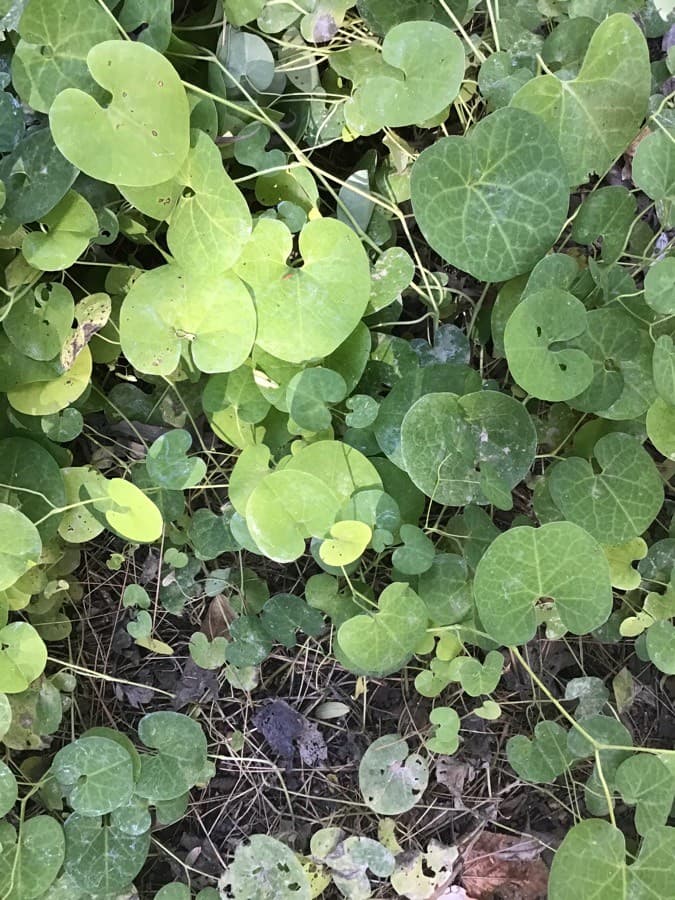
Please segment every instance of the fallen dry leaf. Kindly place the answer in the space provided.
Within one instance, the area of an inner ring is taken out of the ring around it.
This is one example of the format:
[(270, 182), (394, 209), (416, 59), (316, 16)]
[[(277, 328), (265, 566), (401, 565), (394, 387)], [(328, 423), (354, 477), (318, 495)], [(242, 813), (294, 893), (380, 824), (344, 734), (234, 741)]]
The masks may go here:
[(223, 594), (218, 594), (212, 599), (200, 628), (210, 641), (219, 636), (229, 638), (229, 626), (236, 617), (236, 615), (227, 598)]
[(462, 880), (467, 893), (477, 900), (544, 900), (547, 896), (548, 868), (539, 857), (543, 848), (537, 841), (523, 837), (483, 832), (462, 854)]

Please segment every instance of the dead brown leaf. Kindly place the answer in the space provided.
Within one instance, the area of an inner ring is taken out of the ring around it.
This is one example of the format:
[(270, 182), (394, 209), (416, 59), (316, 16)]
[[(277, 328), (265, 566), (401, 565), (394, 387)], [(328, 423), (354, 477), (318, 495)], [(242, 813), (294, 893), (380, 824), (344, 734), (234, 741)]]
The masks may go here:
[(210, 603), (200, 628), (210, 641), (217, 637), (222, 636), (229, 639), (229, 626), (235, 619), (236, 615), (230, 604), (228, 599), (222, 594), (217, 594)]
[(462, 853), (463, 870), (462, 880), (467, 893), (478, 900), (546, 900), (549, 869), (539, 857), (543, 848), (538, 841), (522, 837), (484, 832)]

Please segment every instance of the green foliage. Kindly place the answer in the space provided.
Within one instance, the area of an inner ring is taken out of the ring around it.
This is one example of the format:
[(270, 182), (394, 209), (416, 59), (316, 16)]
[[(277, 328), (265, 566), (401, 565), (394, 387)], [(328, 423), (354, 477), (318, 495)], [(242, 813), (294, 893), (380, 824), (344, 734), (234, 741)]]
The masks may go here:
[[(0, 0), (0, 742), (0, 893), (9, 898), (116, 897), (148, 892), (141, 873), (155, 828), (178, 822), (224, 752), (204, 706), (185, 715), (148, 705), (134, 740), (108, 727), (71, 733), (83, 716), (75, 678), (57, 660), (78, 647), (90, 573), (107, 566), (106, 612), (148, 672), (157, 653), (208, 671), (228, 690), (250, 692), (271, 681), (265, 661), (300, 644), (303, 657), (352, 671), (366, 714), (377, 678), (439, 700), (416, 732), (431, 753), (455, 754), (466, 713), (510, 735), (496, 743), (494, 764), (533, 784), (563, 783), (578, 818), (553, 860), (549, 897), (667, 897), (672, 879), (673, 751), (645, 745), (625, 727), (636, 685), (675, 674), (675, 554), (672, 481), (675, 456), (675, 215), (672, 5), (660, 0), (515, 0), (511, 3), (415, 0), (205, 0), (194, 8), (164, 0)], [(422, 900), (450, 888), (458, 850), (435, 844), (404, 851), (385, 827), (379, 838), (346, 834), (333, 823), (311, 835), (306, 858), (269, 835), (254, 835), (238, 847), (216, 890), (222, 898), (315, 897), (330, 886), (351, 900), (389, 893)], [(402, 736), (385, 734), (363, 752), (358, 781), (367, 808), (377, 816), (407, 814), (423, 796), (429, 765)], [(542, 672), (571, 635), (582, 639), (561, 670)], [(189, 900), (191, 885), (153, 883), (151, 895)], [(83, 677), (118, 678), (77, 655)], [(248, 752), (243, 724), (227, 753)], [(142, 675), (126, 674), (123, 691), (142, 689)]]

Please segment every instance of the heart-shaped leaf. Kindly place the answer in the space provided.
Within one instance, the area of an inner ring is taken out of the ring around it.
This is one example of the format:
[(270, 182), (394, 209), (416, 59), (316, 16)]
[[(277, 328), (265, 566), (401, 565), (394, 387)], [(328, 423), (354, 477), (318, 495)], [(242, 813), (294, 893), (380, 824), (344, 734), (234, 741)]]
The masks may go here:
[(430, 619), (437, 625), (450, 625), (462, 621), (472, 609), (472, 597), (467, 564), (463, 558), (454, 554), (442, 553), (435, 556), (430, 567), (419, 578), (417, 591), (426, 607)]
[(456, 98), (464, 75), (465, 61), (464, 50), (458, 37), (448, 28), (438, 23), (417, 21), (401, 23), (387, 32), (381, 50), (381, 57), (375, 56), (365, 69), (346, 72), (340, 66), (340, 53), (332, 56), (331, 65), (338, 73), (356, 77), (355, 91), (345, 108), (345, 118), (350, 128), (360, 134), (372, 134), (385, 126), (396, 127), (422, 123), (438, 114)]
[(25, 573), (38, 563), (42, 549), (42, 542), (38, 530), (29, 518), (12, 506), (2, 503), (0, 507), (0, 590), (5, 590), (10, 587)]
[(68, 803), (76, 813), (86, 816), (100, 816), (128, 803), (134, 789), (132, 760), (125, 748), (115, 742), (104, 737), (91, 736), (81, 738), (61, 749), (55, 756), (51, 771), (67, 798)]
[(459, 740), (460, 718), (456, 711), (450, 707), (434, 707), (429, 716), (429, 720), (436, 728), (433, 737), (427, 740), (426, 745), (431, 752), (440, 753), (447, 755), (453, 755), (459, 747)]
[(645, 837), (651, 829), (665, 825), (669, 818), (675, 796), (675, 779), (671, 770), (657, 756), (645, 754), (637, 754), (622, 762), (616, 772), (616, 786), (625, 803), (636, 807), (635, 814), (635, 826), (639, 835)]
[(244, 197), (225, 171), (218, 148), (211, 138), (203, 132), (198, 132), (183, 169), (177, 177), (185, 185), (171, 214), (167, 242), (174, 258), (183, 269), (199, 273), (206, 269), (211, 273), (228, 269), (235, 263), (251, 233), (251, 217)]
[(124, 353), (132, 364), (141, 371), (156, 375), (170, 375), (178, 366), (182, 355), (188, 355), (199, 370), (210, 373), (231, 371), (243, 364), (250, 352), (256, 332), (256, 315), (253, 302), (244, 284), (233, 274), (206, 270), (199, 273), (187, 272), (172, 263), (149, 271), (138, 278), (125, 298), (120, 315), (120, 337)]
[(407, 742), (397, 734), (383, 736), (373, 742), (364, 753), (359, 766), (359, 787), (367, 805), (379, 815), (396, 815), (410, 810), (421, 797), (428, 784), (428, 764), (419, 754), (410, 754)]
[(148, 798), (151, 803), (175, 799), (192, 788), (204, 773), (207, 765), (207, 748), (206, 739), (199, 724), (186, 716), (173, 712), (149, 713), (141, 719), (138, 728), (139, 738), (146, 746), (156, 751), (153, 755), (147, 754), (142, 755), (141, 771), (135, 789), (139, 796)]
[(669, 335), (661, 335), (655, 343), (653, 357), (653, 370), (654, 382), (657, 392), (664, 401), (672, 406), (675, 406), (675, 344)]
[(13, 622), (0, 629), (0, 691), (7, 694), (19, 693), (26, 690), (31, 683), (43, 673), (47, 660), (47, 649), (41, 637), (32, 625), (24, 622)]
[(98, 220), (94, 211), (86, 200), (72, 189), (63, 198), (41, 221), (46, 231), (35, 231), (27, 235), (22, 244), (22, 250), (27, 262), (35, 268), (47, 271), (55, 271), (67, 268), (73, 264), (86, 249), (89, 243), (99, 232)]
[(292, 235), (283, 223), (268, 219), (260, 219), (235, 269), (253, 291), (258, 319), (256, 342), (263, 350), (282, 360), (297, 363), (328, 356), (353, 332), (367, 306), (370, 293), (370, 275), (368, 259), (361, 243), (353, 231), (343, 223), (331, 219), (323, 218), (309, 222), (301, 231), (298, 244), (304, 263), (301, 267), (287, 265), (292, 248)]
[[(158, 539), (163, 529), (163, 518), (158, 508), (136, 485), (121, 478), (115, 478), (105, 482), (106, 499), (97, 499), (93, 507), (102, 512), (108, 527), (120, 536), (127, 540), (140, 543), (150, 543)], [(89, 490), (89, 482), (85, 482), (84, 487)], [(98, 490), (98, 483), (94, 488)]]
[[(501, 509), (510, 507), (510, 491), (525, 475), (533, 462), (536, 446), (535, 430), (527, 410), (513, 398), (495, 391), (484, 391), (457, 397), (452, 394), (427, 394), (416, 401), (404, 418), (401, 430), (401, 450), (406, 469), (413, 482), (436, 502), (453, 506), (461, 506), (471, 503), (499, 502)], [(495, 482), (499, 487), (499, 497), (494, 492)]]
[(150, 844), (150, 831), (137, 835), (130, 834), (100, 819), (73, 814), (65, 821), (66, 853), (64, 871), (73, 881), (78, 889), (86, 895), (115, 895), (130, 883), (136, 876), (145, 862)]
[(512, 106), (539, 115), (559, 141), (572, 186), (585, 182), (591, 173), (603, 174), (635, 136), (646, 113), (651, 84), (649, 53), (645, 39), (639, 27), (628, 15), (618, 14), (605, 19), (593, 34), (582, 66), (576, 78), (564, 81), (553, 75), (542, 75), (530, 81), (519, 90), (511, 102)]
[(252, 834), (247, 841), (237, 845), (233, 861), (224, 874), (221, 883), (223, 887), (231, 887), (234, 898), (256, 897), (256, 900), (311, 900), (312, 894), (307, 874), (297, 857), (287, 846), (270, 836), (259, 834)]
[(660, 129), (645, 137), (638, 145), (633, 161), (632, 172), (634, 183), (652, 199), (659, 202), (659, 217), (665, 227), (669, 227), (673, 219), (673, 203), (675, 199), (675, 152), (673, 134), (674, 128)]
[(376, 612), (358, 615), (346, 621), (339, 629), (337, 638), (339, 645), (350, 664), (358, 670), (374, 675), (383, 676), (398, 670), (410, 659), (425, 634), (427, 623), (426, 608), (418, 596), (407, 584), (395, 583), (388, 586), (380, 595)]
[(3, 323), (3, 327), (12, 344), (21, 352), (33, 359), (45, 361), (54, 359), (60, 352), (65, 340), (70, 334), (75, 309), (72, 295), (66, 287), (56, 282), (38, 285), (33, 294), (29, 293), (13, 304)]
[(360, 558), (372, 538), (372, 531), (370, 526), (360, 521), (345, 520), (334, 523), (330, 530), (330, 538), (323, 541), (319, 549), (319, 554), (322, 560), (329, 566), (344, 566)]
[(7, 900), (21, 900), (39, 897), (46, 892), (54, 881), (64, 861), (64, 832), (59, 822), (47, 815), (38, 815), (23, 821), (17, 838), (15, 829), (7, 822), (0, 823), (0, 840), (2, 848), (0, 855), (0, 891)]
[(452, 659), (447, 670), (448, 677), (452, 681), (457, 681), (461, 684), (462, 688), (469, 696), (476, 697), (482, 694), (489, 694), (495, 689), (502, 675), (504, 660), (501, 654), (497, 650), (489, 651), (483, 663), (471, 657), (461, 656)]
[[(189, 104), (178, 73), (164, 56), (143, 43), (117, 40), (100, 42), (88, 52), (86, 59), (88, 68), (95, 82), (112, 95), (110, 103), (104, 108), (90, 94), (76, 88), (68, 88), (59, 93), (50, 109), (50, 126), (57, 147), (69, 161), (92, 177), (110, 183), (134, 186), (153, 185), (167, 180), (176, 174), (185, 160), (189, 149)], [(82, 140), (83, 132), (87, 134), (87, 141)]]
[(607, 544), (618, 544), (640, 535), (655, 519), (663, 503), (663, 485), (657, 469), (649, 455), (632, 436), (619, 433), (604, 435), (595, 445), (594, 455), (599, 471), (597, 475), (589, 461), (576, 457), (564, 459), (552, 468), (548, 480), (549, 490), (556, 505), (567, 519), (582, 527), (597, 540)]
[(554, 721), (541, 721), (535, 727), (532, 741), (523, 735), (516, 735), (508, 740), (506, 750), (509, 763), (520, 779), (535, 783), (551, 783), (569, 767), (574, 758), (567, 748), (567, 731)]
[(433, 543), (421, 529), (414, 525), (404, 524), (400, 530), (400, 535), (404, 545), (396, 549), (392, 555), (392, 564), (401, 572), (408, 575), (422, 574), (430, 568), (433, 562), (435, 554), (435, 548)]
[(644, 283), (645, 300), (652, 309), (663, 315), (675, 315), (675, 257), (665, 257), (652, 265), (647, 272)]
[(648, 900), (649, 898), (667, 896), (671, 881), (675, 874), (675, 828), (657, 827), (650, 831), (643, 841), (637, 858), (631, 865), (627, 865), (625, 839), (620, 830), (608, 822), (597, 819), (589, 819), (578, 824), (569, 831), (554, 858), (549, 883), (549, 900), (576, 900), (581, 897), (600, 897), (604, 900)]
[(104, 94), (90, 75), (86, 62), (87, 53), (95, 45), (103, 41), (119, 39), (119, 34), (111, 17), (97, 4), (83, 4), (78, 0), (64, 0), (57, 9), (49, 0), (30, 0), (23, 12), (19, 25), (20, 37), (12, 62), (12, 81), (21, 99), (35, 110), (46, 113), (57, 95), (66, 88), (79, 88), (95, 96), (97, 100), (103, 99)]
[(193, 441), (189, 433), (182, 429), (176, 429), (159, 436), (148, 450), (146, 461), (148, 474), (155, 484), (168, 490), (183, 490), (187, 488), (194, 487), (203, 479), (206, 473), (206, 464), (200, 457), (188, 457), (187, 453)]
[(332, 419), (330, 404), (336, 404), (345, 397), (347, 390), (346, 383), (340, 374), (332, 370), (320, 366), (302, 370), (292, 378), (287, 387), (286, 400), (291, 419), (303, 430), (311, 432), (318, 432), (330, 427)]
[(526, 643), (535, 635), (537, 624), (537, 605), (555, 603), (555, 610), (565, 628), (575, 634), (585, 634), (603, 624), (611, 613), (612, 597), (609, 567), (601, 548), (589, 534), (577, 525), (567, 522), (552, 522), (537, 529), (526, 526), (519, 526), (499, 535), (488, 548), (478, 564), (474, 584), (474, 595), (479, 616), (486, 631), (503, 645)]
[(450, 137), (439, 140), (421, 154), (413, 167), (411, 181), (413, 210), (420, 228), (430, 245), (449, 263), (484, 281), (501, 281), (527, 271), (546, 253), (557, 238), (566, 216), (568, 207), (567, 170), (555, 138), (537, 116), (507, 107), (479, 121), (467, 137)]
[(267, 476), (254, 487), (246, 505), (246, 521), (252, 537), (263, 553), (271, 559), (281, 562), (289, 562), (298, 558), (305, 550), (305, 541), (310, 537), (325, 537), (335, 520), (340, 503), (334, 492), (319, 478), (311, 474), (293, 471), (286, 467)]
[(511, 374), (521, 387), (538, 398), (553, 401), (569, 400), (589, 386), (593, 375), (592, 361), (586, 353), (567, 344), (584, 332), (587, 326), (585, 306), (573, 295), (557, 288), (548, 288), (530, 294), (520, 302), (508, 319), (504, 335), (504, 345)]

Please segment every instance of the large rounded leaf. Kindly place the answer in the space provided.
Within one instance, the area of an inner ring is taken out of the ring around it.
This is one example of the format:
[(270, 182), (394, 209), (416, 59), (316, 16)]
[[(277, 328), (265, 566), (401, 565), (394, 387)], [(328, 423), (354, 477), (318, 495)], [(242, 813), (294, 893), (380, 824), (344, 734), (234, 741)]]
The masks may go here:
[(61, 749), (55, 756), (51, 771), (67, 798), (68, 803), (74, 811), (85, 816), (101, 816), (126, 804), (131, 797), (134, 787), (132, 759), (126, 749), (115, 741), (99, 736), (90, 736), (81, 738)]
[(645, 531), (657, 516), (663, 503), (663, 485), (658, 471), (651, 458), (634, 437), (620, 433), (611, 433), (599, 439), (593, 450), (597, 466), (595, 471), (590, 461), (576, 457), (564, 459), (551, 468), (548, 485), (553, 501), (567, 519), (581, 526), (600, 542), (610, 545), (622, 544)]
[(70, 87), (57, 96), (50, 109), (50, 124), (55, 143), (66, 158), (87, 174), (102, 181), (136, 186), (153, 185), (164, 181), (176, 174), (186, 158), (189, 147), (189, 104), (178, 74), (165, 57), (145, 44), (125, 41), (104, 41), (91, 49), (87, 56), (87, 64), (93, 79), (113, 97), (104, 109), (89, 93)]
[(406, 583), (395, 583), (388, 586), (379, 597), (377, 611), (367, 612), (349, 619), (338, 629), (338, 643), (347, 661), (347, 667), (354, 667), (357, 671), (380, 677), (400, 670), (412, 656), (416, 648), (425, 636), (428, 617), (427, 609), (416, 593)]
[(523, 405), (507, 395), (492, 391), (484, 391), (457, 397), (452, 394), (427, 394), (416, 401), (404, 418), (401, 432), (403, 461), (412, 481), (432, 499), (445, 505), (462, 506), (471, 503), (495, 503), (507, 509), (510, 503), (510, 491), (527, 473), (534, 459), (536, 448), (536, 433), (528, 412)]
[(7, 398), (11, 406), (19, 412), (32, 416), (45, 416), (60, 412), (80, 397), (89, 386), (92, 368), (92, 358), (90, 348), (86, 345), (79, 353), (70, 368), (66, 371), (50, 380), (29, 381), (7, 391)]
[(134, 284), (124, 301), (120, 315), (120, 337), (123, 351), (131, 363), (140, 371), (157, 375), (169, 375), (177, 368), (182, 354), (189, 352), (196, 367), (205, 372), (229, 372), (242, 365), (251, 350), (256, 330), (256, 315), (251, 297), (241, 280), (231, 273), (211, 272), (207, 269), (203, 273), (189, 272), (172, 263), (144, 273)]
[(540, 116), (560, 143), (572, 187), (585, 182), (591, 173), (603, 174), (635, 136), (646, 114), (651, 85), (651, 77), (648, 47), (640, 28), (628, 15), (618, 14), (605, 19), (593, 34), (582, 66), (576, 78), (563, 80), (553, 75), (543, 75), (531, 80), (518, 91), (511, 102), (513, 106)]
[(302, 472), (321, 479), (337, 497), (341, 506), (357, 491), (369, 489), (382, 489), (382, 481), (372, 462), (356, 449), (339, 441), (319, 441), (302, 448), (286, 462), (285, 469), (296, 472)]
[(137, 835), (130, 834), (97, 818), (73, 814), (67, 820), (64, 827), (66, 840), (65, 874), (71, 877), (84, 896), (115, 896), (130, 884), (142, 867), (145, 861), (150, 843), (150, 831)]
[(612, 592), (609, 566), (600, 545), (585, 531), (577, 525), (566, 522), (554, 522), (537, 529), (526, 526), (516, 527), (499, 535), (488, 548), (478, 564), (474, 582), (474, 594), (480, 619), (486, 631), (504, 646), (526, 643), (535, 635), (538, 621), (537, 606), (554, 604), (554, 610), (566, 629), (577, 635), (585, 634), (597, 628), (607, 620), (612, 608)]
[[(163, 520), (160, 511), (150, 498), (134, 484), (121, 478), (113, 478), (105, 483), (106, 497), (100, 500), (100, 482), (92, 484), (96, 497), (95, 508), (104, 514), (107, 526), (122, 538), (138, 543), (151, 543), (160, 537), (163, 527)], [(85, 489), (90, 482), (84, 482)]]
[(589, 819), (578, 824), (569, 831), (554, 858), (549, 884), (549, 900), (579, 900), (596, 896), (600, 900), (650, 900), (667, 897), (672, 890), (672, 884), (675, 877), (675, 828), (662, 826), (651, 829), (644, 839), (637, 858), (631, 865), (627, 865), (625, 839), (620, 830), (608, 822), (597, 819)]
[(246, 521), (251, 534), (262, 552), (271, 559), (280, 562), (291, 562), (305, 552), (305, 540), (310, 537), (325, 537), (336, 517), (340, 506), (340, 499), (321, 479), (311, 474), (287, 469), (274, 472), (259, 482), (250, 495), (246, 508)]
[(449, 137), (438, 141), (422, 153), (413, 167), (411, 182), (413, 209), (419, 225), (429, 244), (449, 263), (484, 281), (501, 281), (527, 271), (547, 252), (556, 239), (565, 220), (568, 205), (567, 172), (556, 141), (537, 116), (508, 108), (499, 110), (478, 123), (467, 137)]
[(587, 388), (593, 377), (592, 363), (587, 353), (565, 344), (583, 333), (587, 326), (587, 315), (584, 305), (569, 292), (555, 288), (547, 288), (528, 295), (515, 309), (509, 317), (504, 334), (504, 345), (510, 370), (514, 378), (521, 387), (533, 396), (550, 401), (568, 400)]
[(297, 856), (284, 844), (272, 837), (255, 833), (245, 842), (240, 843), (236, 849), (233, 862), (226, 871), (223, 880), (233, 891), (227, 893), (238, 900), (247, 900), (254, 897), (258, 900), (309, 900), (313, 896), (307, 873)]
[(289, 266), (287, 261), (293, 248), (292, 234), (280, 220), (260, 219), (236, 267), (237, 272), (253, 291), (258, 318), (257, 345), (279, 359), (297, 363), (327, 356), (346, 340), (355, 329), (368, 304), (370, 293), (370, 270), (367, 256), (359, 239), (347, 225), (327, 217), (309, 222), (299, 236), (299, 251), (304, 261), (302, 266)]
[(167, 242), (175, 259), (182, 267), (199, 273), (204, 270), (212, 273), (217, 270), (224, 271), (235, 263), (251, 233), (251, 217), (244, 197), (225, 171), (219, 150), (210, 136), (203, 132), (198, 132), (186, 163), (184, 172), (178, 173), (185, 186), (176, 207), (171, 214)]

